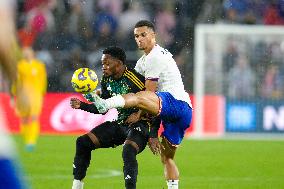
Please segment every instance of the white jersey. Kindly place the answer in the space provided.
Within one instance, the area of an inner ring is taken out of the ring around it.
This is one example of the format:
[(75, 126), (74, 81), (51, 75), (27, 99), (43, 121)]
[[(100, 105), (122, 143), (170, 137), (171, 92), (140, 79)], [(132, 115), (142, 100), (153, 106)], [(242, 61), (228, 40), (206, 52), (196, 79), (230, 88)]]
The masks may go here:
[(192, 107), (191, 101), (187, 92), (185, 91), (180, 72), (172, 55), (169, 51), (163, 48), (156, 44), (148, 55), (144, 54), (137, 62), (136, 67), (135, 65), (135, 70), (141, 74), (145, 77), (145, 79), (153, 80), (158, 82), (158, 91), (163, 92), (169, 92), (175, 99), (184, 101), (188, 103)]

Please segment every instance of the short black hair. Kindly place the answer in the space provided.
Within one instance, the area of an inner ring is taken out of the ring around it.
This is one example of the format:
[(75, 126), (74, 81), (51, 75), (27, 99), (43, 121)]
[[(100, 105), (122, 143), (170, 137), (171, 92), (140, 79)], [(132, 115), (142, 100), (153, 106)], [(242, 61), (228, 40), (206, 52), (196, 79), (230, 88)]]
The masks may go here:
[(110, 46), (112, 47), (108, 47), (103, 50), (103, 54), (107, 54), (112, 56), (112, 57), (122, 61), (123, 65), (125, 63), (126, 59), (126, 55), (124, 50), (120, 48), (115, 46)]
[(150, 28), (155, 32), (155, 28), (154, 24), (150, 21), (146, 20), (142, 20), (138, 21), (135, 25), (135, 28), (146, 26)]

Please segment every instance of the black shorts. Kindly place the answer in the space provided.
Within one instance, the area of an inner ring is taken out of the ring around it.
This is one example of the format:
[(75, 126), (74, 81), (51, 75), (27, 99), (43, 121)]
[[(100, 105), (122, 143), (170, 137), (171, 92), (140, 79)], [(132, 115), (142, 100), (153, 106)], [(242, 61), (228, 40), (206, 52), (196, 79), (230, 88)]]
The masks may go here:
[(100, 143), (100, 148), (104, 148), (115, 147), (123, 144), (126, 139), (129, 140), (134, 141), (139, 147), (139, 152), (143, 151), (147, 143), (149, 135), (149, 124), (147, 121), (141, 120), (135, 123), (134, 123), (129, 126), (125, 125), (125, 126), (119, 124), (115, 121), (111, 122), (107, 122), (103, 123), (96, 127), (91, 130), (91, 131), (98, 139)]
[(125, 139), (133, 141), (137, 144), (139, 148), (139, 152), (138, 153), (142, 152), (145, 148), (147, 144), (149, 136), (149, 129), (150, 125), (149, 122), (148, 122), (144, 120), (141, 120), (137, 122), (132, 124), (128, 127), (127, 138)]

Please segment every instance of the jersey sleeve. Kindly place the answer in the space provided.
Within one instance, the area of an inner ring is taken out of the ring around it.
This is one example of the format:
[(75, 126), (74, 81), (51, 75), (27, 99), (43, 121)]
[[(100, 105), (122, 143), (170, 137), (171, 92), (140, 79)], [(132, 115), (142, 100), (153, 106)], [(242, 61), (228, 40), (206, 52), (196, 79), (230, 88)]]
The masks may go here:
[(159, 58), (157, 57), (150, 57), (146, 60), (147, 62), (146, 61), (145, 75), (145, 79), (148, 80), (158, 81), (160, 76), (160, 74), (163, 69), (163, 64), (160, 64), (159, 62)]
[(94, 104), (89, 104), (81, 101), (81, 103), (79, 109), (92, 113), (97, 114), (99, 114), (99, 112)]

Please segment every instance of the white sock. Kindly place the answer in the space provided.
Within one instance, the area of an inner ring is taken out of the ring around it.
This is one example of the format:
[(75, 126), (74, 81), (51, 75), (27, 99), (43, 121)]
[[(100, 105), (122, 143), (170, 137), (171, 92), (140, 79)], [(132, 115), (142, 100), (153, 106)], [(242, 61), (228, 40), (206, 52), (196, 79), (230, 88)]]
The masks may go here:
[(114, 96), (108, 99), (106, 99), (106, 103), (109, 108), (123, 108), (125, 104), (125, 102), (124, 98), (120, 95), (115, 95), (117, 96)]
[(179, 180), (167, 180), (167, 183), (168, 189), (178, 189), (178, 184)]
[(82, 181), (74, 179), (73, 182), (72, 189), (83, 189), (83, 187), (84, 183)]

